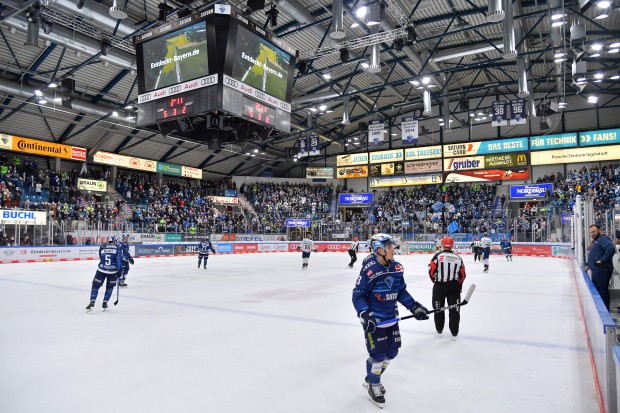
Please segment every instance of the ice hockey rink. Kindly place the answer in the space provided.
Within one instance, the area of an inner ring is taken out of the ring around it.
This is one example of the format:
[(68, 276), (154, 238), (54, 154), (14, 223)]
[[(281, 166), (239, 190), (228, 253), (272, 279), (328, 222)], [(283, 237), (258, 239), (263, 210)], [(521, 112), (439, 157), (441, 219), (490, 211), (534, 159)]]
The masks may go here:
[[(367, 355), (362, 332), (350, 296), (365, 253), (360, 255), (355, 269), (349, 269), (347, 253), (314, 253), (307, 271), (301, 269), (301, 253), (274, 253), (270, 254), (212, 255), (207, 270), (197, 269), (197, 257), (151, 258), (137, 259), (127, 278), (128, 288), (120, 291), (120, 301), (105, 312), (101, 312), (102, 288), (94, 312), (85, 313), (96, 262), (86, 261), (1, 265), (0, 278), (0, 412), (12, 413), (209, 412), (379, 412), (362, 386)], [(489, 274), (470, 256), (464, 256), (468, 276), (464, 291), (472, 283), (478, 285), (469, 305), (462, 307), (461, 333), (455, 342), (449, 334), (437, 335), (432, 321), (401, 321), (402, 348), (381, 380), (387, 390), (384, 412), (451, 412), (468, 413), (527, 412), (598, 413), (600, 409), (570, 260), (515, 256), (513, 263), (492, 255)], [(404, 266), (408, 289), (414, 298), (430, 308), (432, 285), (426, 273), (429, 255), (396, 256)]]

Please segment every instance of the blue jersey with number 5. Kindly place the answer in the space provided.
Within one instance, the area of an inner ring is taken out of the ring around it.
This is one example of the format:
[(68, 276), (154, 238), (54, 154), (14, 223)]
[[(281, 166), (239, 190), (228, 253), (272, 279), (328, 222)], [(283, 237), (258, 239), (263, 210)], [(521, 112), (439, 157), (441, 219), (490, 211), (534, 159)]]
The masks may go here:
[(103, 273), (108, 274), (116, 274), (121, 267), (122, 251), (117, 245), (113, 244), (108, 244), (100, 247), (99, 254), (100, 258), (100, 262), (98, 266), (98, 270)]

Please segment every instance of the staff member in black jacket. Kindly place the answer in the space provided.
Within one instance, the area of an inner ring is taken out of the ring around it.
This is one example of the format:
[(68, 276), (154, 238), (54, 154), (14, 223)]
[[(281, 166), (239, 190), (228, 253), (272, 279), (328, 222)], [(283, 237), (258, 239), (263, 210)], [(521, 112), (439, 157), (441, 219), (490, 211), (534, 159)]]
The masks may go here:
[(610, 306), (610, 302), (609, 285), (613, 271), (612, 258), (615, 253), (615, 249), (612, 241), (607, 235), (603, 234), (598, 225), (591, 225), (589, 228), (589, 233), (592, 238), (592, 242), (589, 247), (587, 261), (585, 269), (591, 271), (592, 282), (599, 293), (608, 310)]
[[(431, 260), (428, 267), (430, 279), (434, 283), (432, 297), (433, 309), (444, 308), (446, 299), (449, 306), (460, 303), (461, 299), (462, 283), (466, 277), (465, 268), (462, 258), (452, 251), (454, 244), (453, 238), (447, 236), (442, 239), (441, 243), (443, 251), (436, 253)], [(449, 329), (455, 341), (459, 331), (460, 317), (459, 307), (449, 310)], [(437, 333), (441, 334), (443, 330), (445, 322), (445, 311), (434, 313), (434, 320)]]
[(359, 249), (359, 242), (358, 237), (354, 237), (353, 241), (348, 251), (348, 253), (351, 258), (350, 265), (349, 263), (349, 268), (353, 268), (354, 263), (357, 261), (357, 253)]

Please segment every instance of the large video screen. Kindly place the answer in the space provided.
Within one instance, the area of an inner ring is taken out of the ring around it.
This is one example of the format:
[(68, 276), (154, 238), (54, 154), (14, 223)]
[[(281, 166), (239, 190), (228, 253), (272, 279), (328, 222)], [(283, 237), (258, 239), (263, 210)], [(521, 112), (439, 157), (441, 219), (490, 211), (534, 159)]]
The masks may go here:
[(204, 21), (178, 30), (152, 40), (142, 43), (143, 85), (142, 93), (152, 91), (207, 75), (209, 74), (209, 68), (207, 52), (207, 35), (206, 25)]
[(235, 50), (231, 76), (236, 79), (281, 100), (286, 101), (289, 75), (289, 68), (291, 61), (290, 55), (242, 26), (238, 25)]

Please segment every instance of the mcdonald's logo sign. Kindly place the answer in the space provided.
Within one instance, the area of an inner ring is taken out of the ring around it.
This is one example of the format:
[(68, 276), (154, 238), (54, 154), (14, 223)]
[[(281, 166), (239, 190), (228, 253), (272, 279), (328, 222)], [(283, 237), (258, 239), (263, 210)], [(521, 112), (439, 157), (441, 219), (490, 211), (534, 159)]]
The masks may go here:
[(516, 166), (524, 166), (528, 164), (527, 154), (525, 153), (518, 153), (516, 156)]

